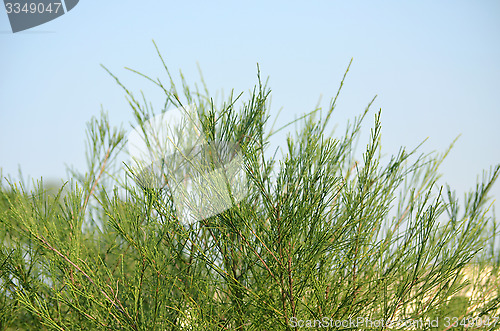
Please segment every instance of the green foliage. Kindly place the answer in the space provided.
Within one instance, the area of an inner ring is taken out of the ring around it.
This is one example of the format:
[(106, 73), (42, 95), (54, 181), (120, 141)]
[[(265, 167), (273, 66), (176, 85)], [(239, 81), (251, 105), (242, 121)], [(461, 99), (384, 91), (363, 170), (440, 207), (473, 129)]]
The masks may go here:
[[(260, 79), (247, 100), (232, 95), (217, 107), (206, 91), (191, 90), (182, 77), (182, 94), (178, 92), (168, 69), (169, 85), (145, 76), (165, 93), (164, 109), (191, 104), (196, 105), (207, 141), (237, 141), (244, 156), (249, 195), (229, 209), (215, 216), (187, 225), (179, 222), (170, 190), (135, 186), (133, 170), (126, 168), (124, 176), (117, 161), (124, 146), (124, 130), (111, 128), (106, 116), (91, 121), (88, 128), (88, 172), (81, 174), (73, 171), (71, 179), (55, 194), (47, 191), (41, 181), (30, 191), (19, 183), (2, 182), (0, 197), (0, 329), (113, 330), (289, 330), (302, 321), (316, 323), (327, 318), (332, 329), (342, 329), (333, 323), (361, 317), (375, 321), (428, 320), (437, 317), (497, 317), (500, 299), (496, 278), (498, 267), (494, 249), (482, 250), (494, 241), (487, 195), (500, 170), (498, 165), (490, 171), (460, 205), (452, 188), (437, 187), (438, 169), (446, 154), (419, 154), (418, 150), (402, 149), (388, 160), (381, 157), (381, 133), (380, 112), (375, 114), (371, 135), (361, 160), (355, 161), (354, 146), (371, 103), (340, 138), (326, 132), (337, 98), (324, 113), (319, 108), (300, 119), (301, 127), (294, 135), (289, 135), (282, 159), (266, 155), (271, 137), (281, 129), (267, 128), (270, 90)], [(138, 125), (142, 125), (155, 114), (143, 96), (139, 100), (116, 79), (124, 89)], [(478, 264), (489, 276), (466, 276), (467, 268)]]

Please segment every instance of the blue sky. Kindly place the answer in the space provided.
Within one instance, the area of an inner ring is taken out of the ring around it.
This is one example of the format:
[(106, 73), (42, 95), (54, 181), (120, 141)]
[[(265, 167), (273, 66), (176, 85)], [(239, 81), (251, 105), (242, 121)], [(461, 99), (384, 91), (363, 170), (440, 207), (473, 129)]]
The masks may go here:
[[(0, 9), (0, 163), (4, 175), (16, 175), (19, 165), (26, 177), (65, 178), (65, 164), (84, 169), (85, 123), (104, 107), (113, 123), (129, 129), (132, 117), (123, 92), (99, 65), (105, 65), (135, 92), (141, 89), (154, 102), (159, 100), (157, 91), (150, 83), (123, 69), (129, 67), (155, 77), (166, 78), (152, 42), (154, 38), (173, 74), (181, 69), (189, 82), (199, 82), (197, 62), (211, 90), (248, 91), (256, 81), (256, 63), (260, 65), (263, 75), (270, 77), (269, 84), (272, 89), (272, 115), (283, 107), (280, 121), (285, 122), (313, 109), (322, 94), (324, 106), (335, 93), (350, 58), (354, 60), (333, 119), (340, 127), (363, 110), (372, 97), (377, 94), (360, 146), (365, 145), (374, 112), (382, 108), (383, 148), (388, 154), (397, 152), (399, 146), (414, 147), (425, 138), (430, 137), (422, 147), (422, 152), (443, 151), (458, 134), (462, 135), (441, 169), (445, 180), (461, 194), (472, 187), (481, 171), (500, 162), (500, 92), (500, 1), (342, 1), (209, 2), (165, 1), (98, 1), (82, 0), (73, 10), (57, 19), (24, 32), (12, 34), (5, 10)], [(496, 184), (494, 194), (500, 196), (500, 184)]]

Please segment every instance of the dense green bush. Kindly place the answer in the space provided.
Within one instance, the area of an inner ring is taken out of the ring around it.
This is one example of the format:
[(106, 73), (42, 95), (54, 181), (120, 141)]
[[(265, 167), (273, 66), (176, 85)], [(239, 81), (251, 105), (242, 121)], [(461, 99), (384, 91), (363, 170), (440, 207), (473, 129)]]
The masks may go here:
[[(337, 97), (327, 110), (317, 109), (298, 120), (300, 127), (294, 135), (290, 135), (282, 158), (270, 157), (267, 148), (273, 135), (280, 130), (268, 126), (268, 100), (270, 91), (258, 75), (258, 83), (246, 101), (232, 96), (220, 105), (215, 105), (206, 93), (191, 89), (182, 81), (182, 93), (178, 93), (171, 77), (169, 88), (158, 80), (147, 78), (164, 91), (166, 100), (162, 110), (195, 104), (208, 142), (225, 139), (237, 142), (244, 157), (249, 194), (226, 211), (192, 224), (179, 222), (170, 190), (136, 185), (134, 171), (117, 162), (125, 143), (124, 131), (110, 127), (106, 116), (90, 121), (88, 128), (88, 172), (80, 174), (73, 170), (71, 177), (57, 193), (48, 192), (41, 181), (30, 191), (21, 184), (2, 180), (0, 200), (1, 251), (0, 324), (2, 330), (27, 329), (85, 330), (279, 330), (302, 326), (328, 324), (331, 329), (365, 329), (369, 320), (373, 329), (384, 329), (374, 321), (431, 321), (439, 317), (439, 329), (451, 328), (445, 317), (459, 319), (455, 329), (472, 328), (472, 324), (464, 326), (462, 318), (492, 323), (498, 314), (500, 295), (496, 279), (498, 264), (494, 257), (494, 220), (489, 211), (486, 194), (499, 174), (499, 165), (492, 169), (460, 204), (451, 188), (437, 186), (438, 168), (446, 154), (420, 154), (418, 149), (409, 151), (403, 148), (391, 158), (382, 158), (380, 151), (380, 112), (375, 114), (370, 138), (361, 160), (355, 161), (354, 146), (369, 107), (349, 125), (343, 137), (327, 131)], [(138, 125), (142, 125), (155, 114), (143, 97), (139, 99), (124, 88)], [(355, 327), (340, 322), (365, 319)], [(424, 324), (421, 329), (435, 329), (436, 325)]]

